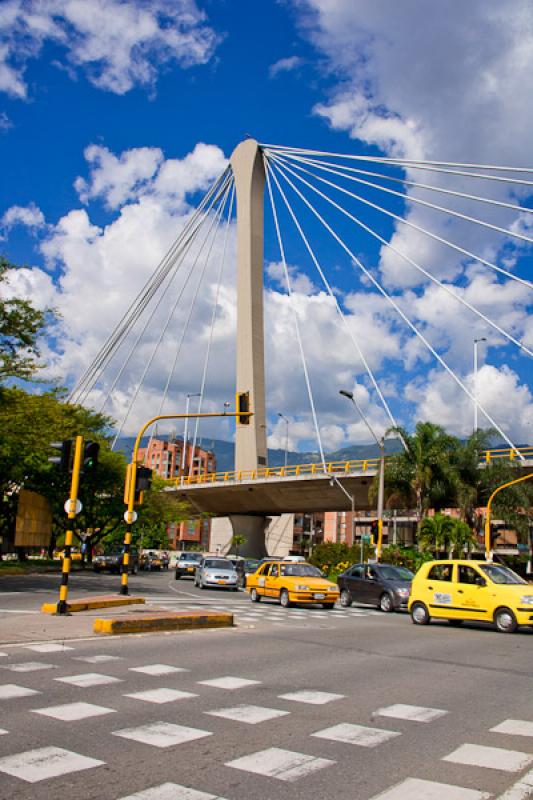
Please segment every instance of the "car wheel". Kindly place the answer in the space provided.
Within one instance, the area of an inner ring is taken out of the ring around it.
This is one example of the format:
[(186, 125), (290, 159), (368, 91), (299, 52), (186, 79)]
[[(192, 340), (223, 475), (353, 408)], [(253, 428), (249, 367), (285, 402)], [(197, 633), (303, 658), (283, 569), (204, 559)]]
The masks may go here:
[(250, 594), (250, 598), (252, 602), (256, 602), (256, 603), (261, 601), (261, 596), (260, 596), (255, 588), (252, 588)]
[(497, 610), (494, 616), (494, 624), (497, 631), (504, 633), (511, 633), (515, 632), (518, 626), (514, 613), (508, 608), (503, 607)]
[(340, 594), (340, 603), (342, 607), (347, 608), (351, 606), (352, 604), (352, 599), (350, 594), (348, 590), (344, 589), (343, 589)]
[(291, 606), (291, 604), (288, 591), (286, 589), (282, 589), (280, 593), (280, 603), (282, 607), (287, 608)]
[(328, 609), (330, 610), (334, 608), (335, 604), (336, 603), (323, 603), (322, 605), (324, 609)]
[(423, 625), (427, 625), (430, 621), (430, 616), (427, 608), (422, 602), (417, 602), (412, 605), (411, 611), (411, 619), (414, 624)]
[(463, 624), (463, 620), (459, 619), (449, 619), (448, 622), (452, 627), (459, 627)]
[(201, 579), (199, 583), (199, 587), (201, 590), (205, 590), (206, 588), (206, 587)]
[(394, 604), (392, 598), (389, 593), (385, 592), (381, 596), (379, 602), (379, 608), (382, 612), (389, 613), (394, 610)]

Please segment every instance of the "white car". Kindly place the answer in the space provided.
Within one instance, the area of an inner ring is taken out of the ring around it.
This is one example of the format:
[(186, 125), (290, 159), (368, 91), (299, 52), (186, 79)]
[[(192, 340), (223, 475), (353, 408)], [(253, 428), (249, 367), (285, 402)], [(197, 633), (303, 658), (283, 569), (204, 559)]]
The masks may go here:
[(209, 587), (225, 587), (237, 591), (238, 589), (238, 575), (234, 565), (231, 560), (218, 557), (208, 557), (202, 559), (196, 570), (194, 583), (202, 589)]

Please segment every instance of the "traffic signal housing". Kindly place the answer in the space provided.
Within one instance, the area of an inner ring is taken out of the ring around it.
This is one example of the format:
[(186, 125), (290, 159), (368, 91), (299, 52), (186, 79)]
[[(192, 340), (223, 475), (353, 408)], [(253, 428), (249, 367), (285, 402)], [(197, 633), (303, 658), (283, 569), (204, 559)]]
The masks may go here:
[(379, 524), (378, 520), (373, 520), (371, 523), (371, 536), (372, 538), (371, 541), (373, 545), (375, 541), (377, 541), (379, 533)]
[(58, 455), (48, 457), (49, 462), (59, 467), (60, 471), (68, 473), (72, 471), (74, 444), (74, 440), (70, 439), (59, 442), (52, 442), (50, 445), (51, 448), (58, 451)]
[(244, 392), (237, 392), (236, 397), (237, 424), (244, 425), (250, 425), (250, 417), (248, 413), (250, 410), (250, 398), (249, 391)]
[(95, 471), (98, 463), (98, 456), (100, 448), (100, 443), (92, 441), (86, 441), (84, 447), (82, 470), (87, 473)]
[[(151, 469), (139, 465), (136, 469), (136, 473), (134, 491), (134, 504), (142, 504), (144, 492), (151, 488), (152, 478), (153, 474)], [(128, 464), (127, 469), (125, 486), (124, 499), (125, 504), (129, 504), (129, 497), (132, 465)]]

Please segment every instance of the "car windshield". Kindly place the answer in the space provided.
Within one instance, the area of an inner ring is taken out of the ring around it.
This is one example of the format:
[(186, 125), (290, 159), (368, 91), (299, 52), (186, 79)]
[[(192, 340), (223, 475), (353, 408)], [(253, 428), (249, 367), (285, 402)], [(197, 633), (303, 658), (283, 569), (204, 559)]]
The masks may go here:
[(185, 561), (198, 561), (201, 559), (201, 555), (196, 553), (188, 553), (186, 554), (181, 554), (180, 556), (180, 560)]
[(247, 560), (244, 562), (244, 566), (245, 570), (250, 571), (255, 571), (258, 567), (261, 561), (257, 560)]
[(229, 561), (224, 560), (220, 559), (209, 559), (204, 562), (204, 568), (225, 569), (233, 569), (233, 564)]
[(285, 576), (302, 577), (322, 577), (322, 574), (318, 568), (307, 564), (297, 563), (291, 564), (282, 564), (280, 567), (281, 575)]
[(411, 581), (415, 575), (410, 570), (404, 567), (385, 565), (379, 568), (378, 572), (379, 576), (387, 580), (394, 580)]
[(493, 583), (498, 584), (526, 584), (527, 582), (507, 567), (499, 565), (495, 565), (480, 565), (481, 570), (486, 574)]

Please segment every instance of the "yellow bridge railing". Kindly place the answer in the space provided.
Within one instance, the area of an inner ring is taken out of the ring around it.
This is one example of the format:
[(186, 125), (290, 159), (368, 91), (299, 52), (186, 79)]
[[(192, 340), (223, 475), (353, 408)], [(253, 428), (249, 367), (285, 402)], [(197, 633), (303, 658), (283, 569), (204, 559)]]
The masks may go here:
[[(284, 467), (261, 467), (256, 470), (242, 471), (228, 471), (199, 474), (173, 480), (177, 486), (201, 485), (217, 483), (229, 483), (253, 480), (267, 480), (271, 478), (308, 476), (329, 474), (344, 475), (355, 473), (376, 473), (379, 467), (379, 457), (370, 459), (334, 461), (326, 462), (325, 466), (321, 463), (316, 463), (282, 466)], [(528, 447), (516, 449), (504, 448), (483, 451), (481, 457), (483, 462), (489, 464), (497, 459), (518, 460), (522, 457), (526, 459), (533, 459), (533, 447)]]

